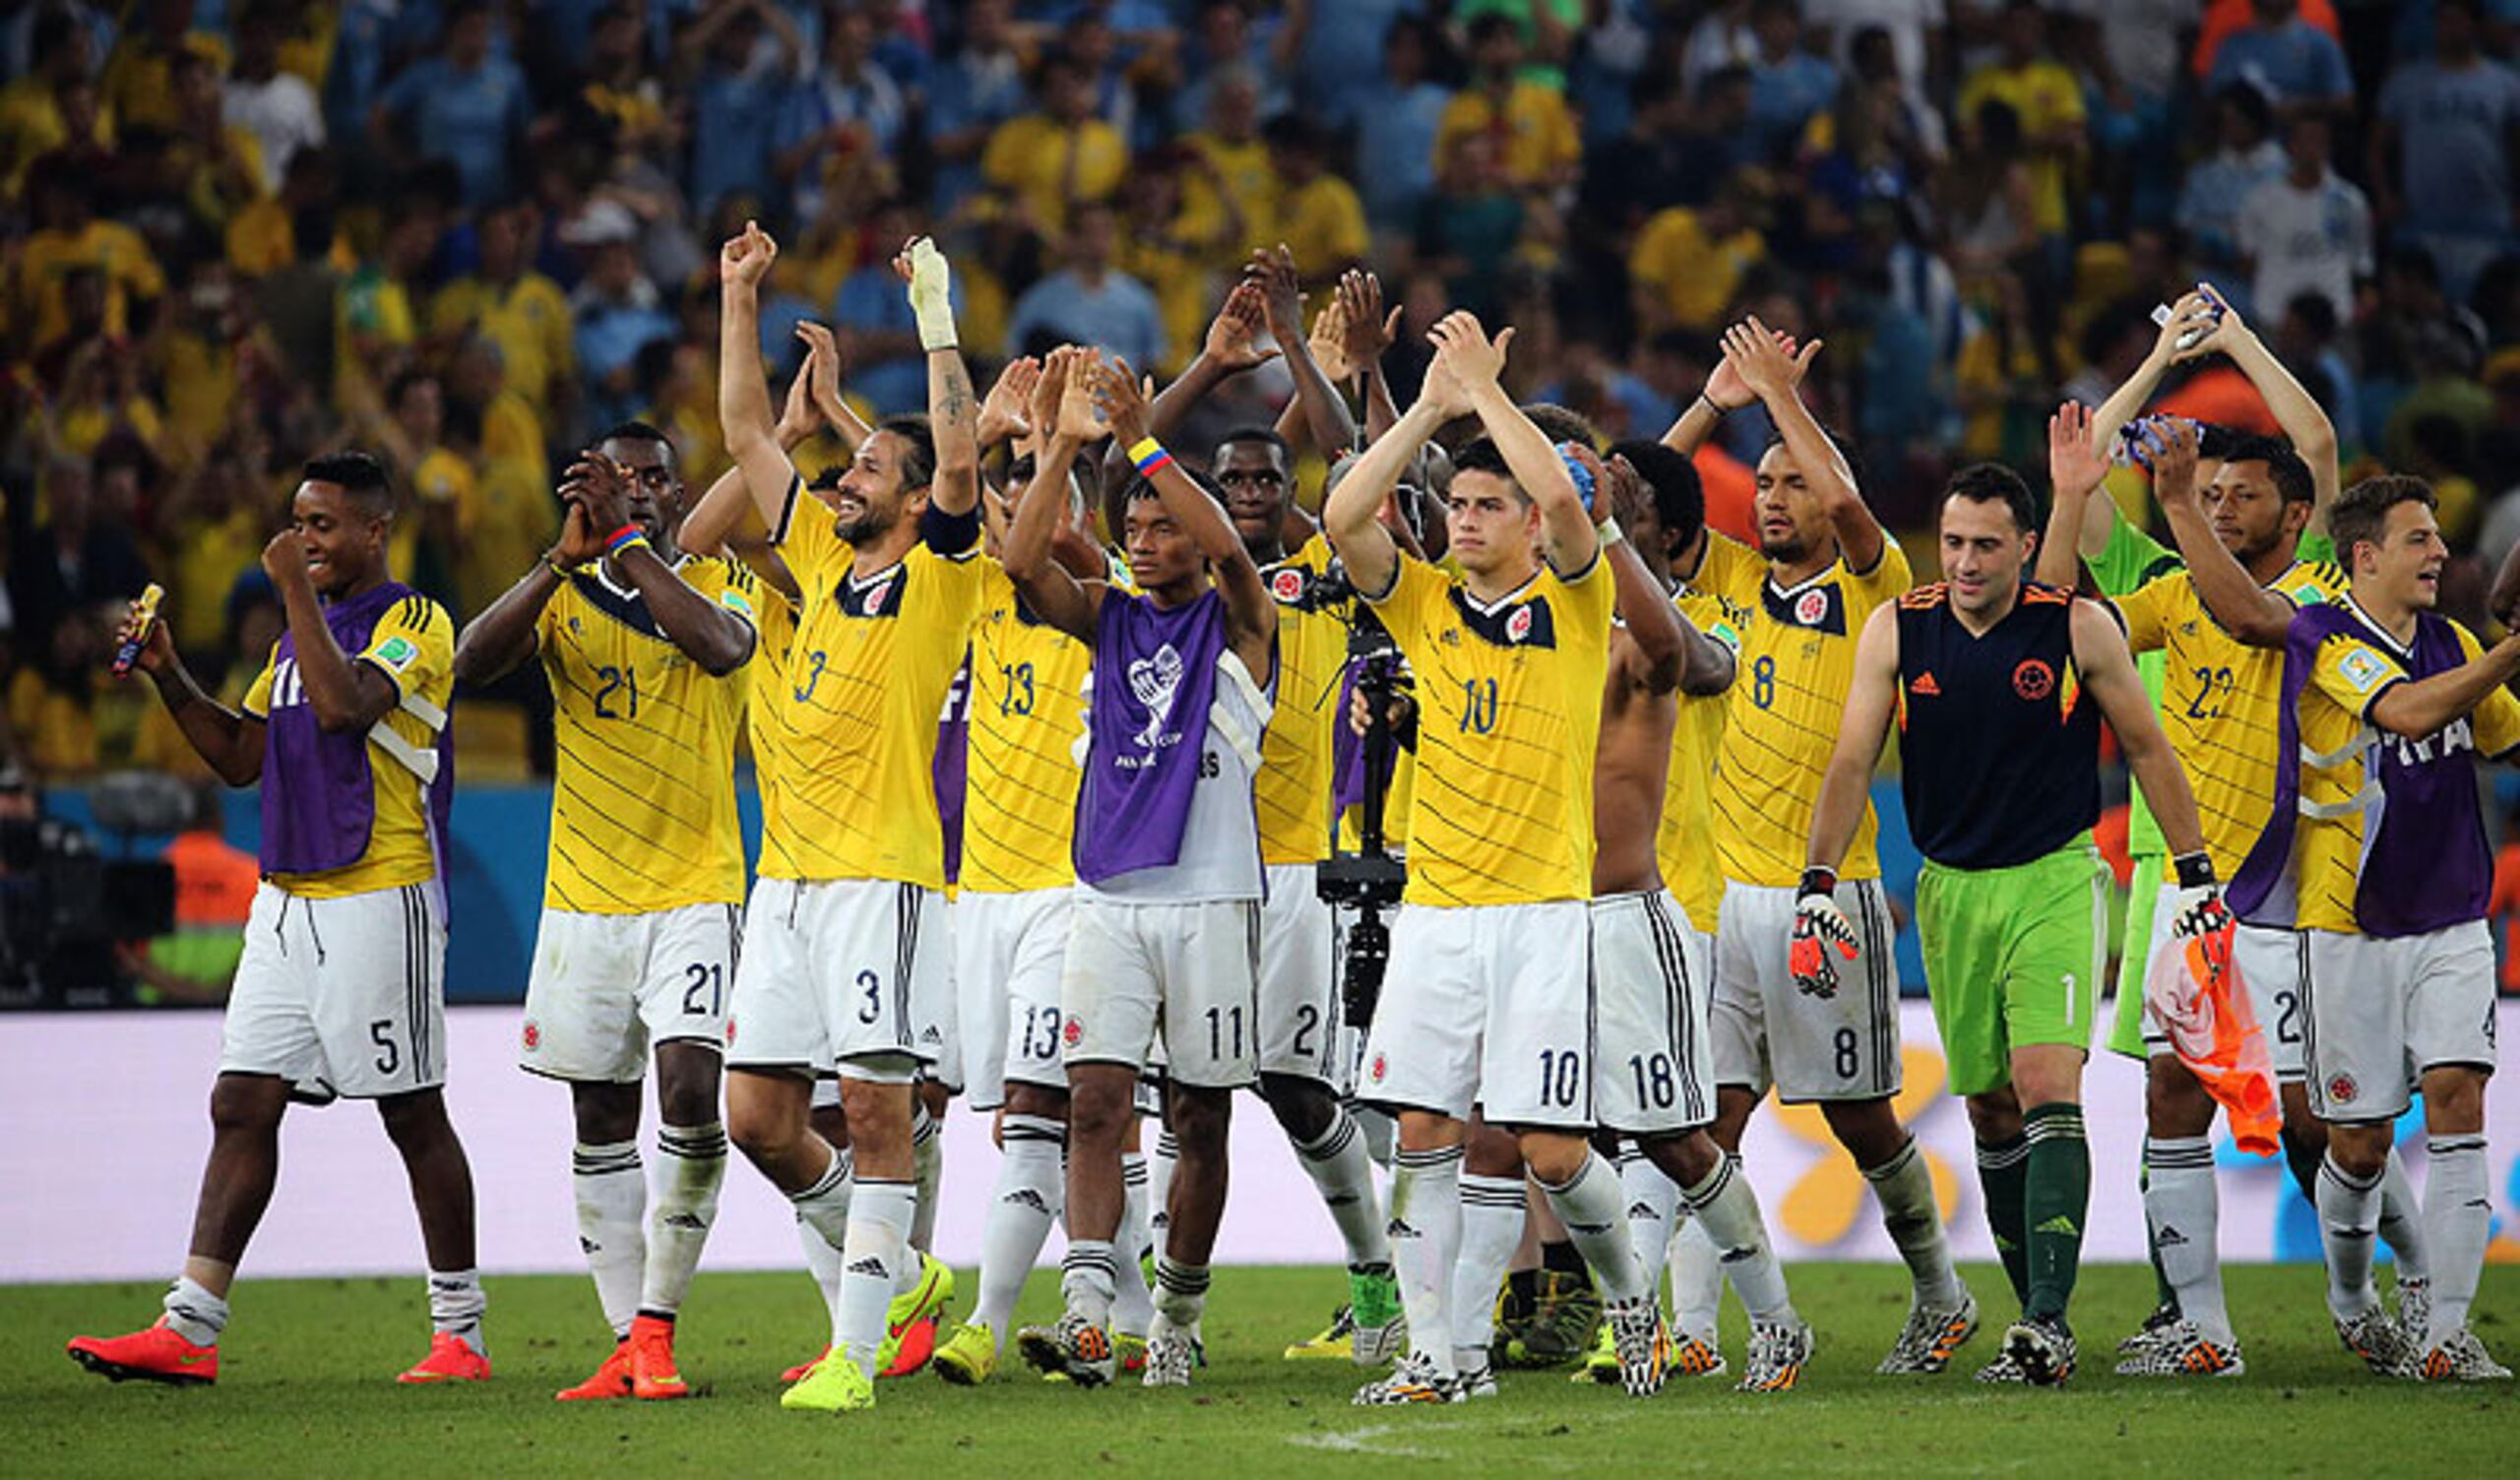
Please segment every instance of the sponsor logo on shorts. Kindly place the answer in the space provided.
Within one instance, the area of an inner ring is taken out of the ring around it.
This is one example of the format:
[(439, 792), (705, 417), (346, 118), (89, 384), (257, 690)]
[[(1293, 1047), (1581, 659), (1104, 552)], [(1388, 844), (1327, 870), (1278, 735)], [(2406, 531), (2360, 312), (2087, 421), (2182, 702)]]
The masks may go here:
[(736, 1022), (730, 1016), (724, 1025), (724, 1038), (726, 1046), (731, 1048), (736, 1038)]
[(2328, 1097), (2334, 1103), (2349, 1103), (2356, 1099), (2359, 1093), (2359, 1086), (2352, 1075), (2339, 1073), (2331, 1078), (2327, 1086)]
[(2053, 670), (2043, 660), (2029, 659), (2016, 666), (2012, 681), (2017, 694), (2024, 700), (2034, 702), (2046, 699), (2054, 692), (2055, 678)]
[(538, 1024), (536, 1020), (529, 1018), (523, 1023), (522, 1036), (523, 1048), (530, 1053), (538, 1049), (541, 1035)]

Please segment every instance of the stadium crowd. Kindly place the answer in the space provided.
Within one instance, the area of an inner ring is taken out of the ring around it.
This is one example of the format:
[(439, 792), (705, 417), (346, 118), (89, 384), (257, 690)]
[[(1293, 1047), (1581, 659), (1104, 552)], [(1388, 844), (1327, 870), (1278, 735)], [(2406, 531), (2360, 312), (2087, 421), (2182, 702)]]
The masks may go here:
[[(2447, 609), (2481, 620), (2484, 571), (2520, 535), (2520, 268), (2512, 170), (2520, 108), (2509, 0), (2300, 8), (2286, 1), (1603, 0), (1094, 0), (809, 1), (41, 0), (0, 23), (0, 426), (9, 580), (0, 617), (1, 750), (37, 780), (194, 764), (141, 690), (100, 680), (113, 604), (156, 579), (203, 667), (241, 691), (281, 623), (256, 556), (304, 459), (351, 444), (384, 453), (406, 501), (396, 571), (469, 618), (557, 533), (554, 474), (590, 432), (636, 415), (671, 432), (695, 487), (721, 472), (713, 245), (756, 217), (787, 241), (762, 308), (763, 348), (782, 377), (798, 364), (797, 320), (835, 327), (850, 396), (875, 414), (918, 408), (925, 372), (888, 258), (920, 231), (953, 253), (965, 340), (984, 385), (995, 360), (1073, 339), (1177, 371), (1251, 247), (1285, 241), (1317, 291), (1354, 264), (1377, 268), (1402, 318), (1388, 360), (1405, 405), (1448, 305), (1518, 327), (1512, 390), (1585, 412), (1608, 437), (1659, 435), (1717, 361), (1715, 331), (1744, 313), (1833, 346), (1805, 393), (1862, 453), (1868, 493), (1895, 530), (1921, 528), (1947, 467), (1982, 458), (2037, 466), (2055, 387), (2096, 403), (2152, 342), (2147, 311), (2206, 278), (2243, 309), (2331, 413), (2345, 452), (2428, 477), (2459, 562)], [(1701, 454), (1713, 524), (1743, 533), (1764, 417), (1749, 413)], [(2208, 366), (2166, 401), (2227, 425), (2273, 427), (2239, 376)], [(471, 703), (476, 776), (524, 767), (537, 723)], [(1245, 376), (1209, 410), (1222, 423), (1267, 418), (1288, 380)]]

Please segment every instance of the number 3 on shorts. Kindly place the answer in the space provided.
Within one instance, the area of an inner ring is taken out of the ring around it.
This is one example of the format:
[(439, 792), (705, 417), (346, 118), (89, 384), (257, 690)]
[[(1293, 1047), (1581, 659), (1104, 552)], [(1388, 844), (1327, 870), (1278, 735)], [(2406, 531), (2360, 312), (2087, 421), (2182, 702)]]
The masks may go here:
[(881, 1015), (881, 978), (873, 970), (861, 970), (855, 977), (856, 985), (864, 992), (865, 1000), (857, 1015), (858, 1021), (867, 1024), (875, 1023)]

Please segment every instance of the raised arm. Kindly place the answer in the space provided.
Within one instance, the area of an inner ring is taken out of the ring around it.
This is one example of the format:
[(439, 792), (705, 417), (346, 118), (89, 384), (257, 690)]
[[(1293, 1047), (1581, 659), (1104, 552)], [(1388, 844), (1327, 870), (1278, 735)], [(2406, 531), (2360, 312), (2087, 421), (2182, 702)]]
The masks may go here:
[(930, 237), (914, 237), (895, 260), (895, 269), (907, 284), (927, 365), (929, 416), (937, 460), (929, 495), (931, 507), (948, 516), (967, 516), (977, 508), (979, 444), (977, 433), (978, 400), (959, 350), (959, 339), (950, 299), (950, 268)]
[[(2341, 490), (2338, 438), (2332, 421), (2316, 400), (2235, 311), (2226, 307), (2218, 324), (2195, 348), (2199, 354), (2219, 351), (2229, 356), (2259, 393), (2286, 437), (2310, 468), (2313, 486), (2313, 509), (2304, 533), (2324, 532), (2327, 513)], [(2219, 301), (2222, 296), (2210, 283), (2203, 286)]]
[(1066, 509), (1065, 470), (1089, 442), (1104, 433), (1093, 415), (1090, 396), (1073, 381), (1092, 352), (1069, 346), (1053, 350), (1043, 363), (1032, 400), (1032, 423), (1039, 433), (1033, 480), (1017, 504), (1003, 541), (1002, 560), (1008, 575), (1040, 618), (1080, 641), (1091, 643), (1105, 586), (1082, 583), (1055, 558), (1056, 532)]
[(852, 456), (872, 430), (847, 402), (840, 391), (844, 362), (836, 338), (828, 327), (812, 321), (801, 321), (794, 332), (809, 349), (806, 365), (809, 401), (823, 422)]
[(292, 525), (273, 537), (263, 552), (262, 564), (282, 599), (288, 630), (295, 640), (296, 670), (319, 726), (328, 733), (362, 733), (395, 707), (399, 699), (395, 683), (375, 664), (358, 662), (342, 648), (325, 620), (321, 601), (309, 575), (303, 539)]
[(1592, 517), (1553, 443), (1515, 403), (1500, 382), (1507, 349), (1516, 332), (1509, 326), (1490, 339), (1474, 314), (1458, 309), (1439, 322), (1431, 333), (1438, 358), (1459, 386), (1519, 485), (1540, 510), (1544, 550), (1549, 566), (1563, 578), (1589, 570), (1601, 549)]
[[(722, 677), (741, 666), (752, 654), (758, 638), (752, 623), (693, 588), (642, 536), (611, 552), (614, 566), (641, 596), (662, 633), (680, 651), (712, 676)], [(627, 510), (624, 470), (598, 453), (587, 453), (571, 465), (564, 477), (563, 493), (589, 527), (596, 529), (620, 528), (631, 523)]]
[[(1641, 559), (1614, 519), (1598, 527), (1615, 586), (1615, 611), (1629, 633), (1635, 667), (1628, 680), (1652, 694), (1667, 694), (1680, 687), (1687, 661), (1690, 625), (1682, 621), (1669, 594)], [(1605, 465), (1588, 447), (1574, 454), (1595, 479), (1597, 512), (1632, 523), (1641, 522), (1647, 501), (1640, 479), (1622, 458)]]
[(2201, 598), (2217, 623), (2244, 643), (2259, 648), (2283, 648), (2296, 609), (2291, 601), (2259, 585), (2217, 536), (2197, 495), (2196, 480), (2199, 435), (2194, 423), (2180, 421), (2172, 429), (2162, 449), (2154, 455), (2154, 493), (2167, 518), (2173, 537)]
[(719, 401), (723, 437), (766, 528), (777, 530), (796, 473), (785, 451), (779, 446), (759, 345), (757, 291), (778, 252), (775, 241), (749, 220), (743, 233), (725, 242), (721, 255), (722, 307)]
[[(1664, 444), (1691, 458), (1715, 433), (1725, 414), (1747, 407), (1758, 400), (1729, 359), (1719, 358), (1699, 395), (1661, 437)], [(1797, 345), (1792, 337), (1770, 332), (1776, 343), (1789, 358), (1796, 386), (1808, 366), (1808, 357), (1797, 354)]]
[(2192, 788), (2158, 720), (2155, 702), (2146, 690), (2116, 620), (2095, 601), (2076, 600), (2070, 618), (2074, 659), (2086, 693), (2095, 699), (2115, 735), (2142, 796), (2159, 823), (2172, 853), (2185, 860), (2206, 852)]
[(1807, 855), (1807, 868), (1835, 874), (1859, 826), (1896, 706), (1900, 657), (1896, 603), (1888, 603), (1874, 609), (1858, 638), (1854, 675), (1840, 721), (1839, 737), (1815, 805)]
[(2366, 717), (2379, 728), (2408, 739), (2425, 739), (2473, 711), (2493, 690), (2509, 683), (2520, 671), (2520, 633), (2514, 633), (2458, 668), (2421, 680), (2399, 682), (2383, 690), (2366, 711)]
[(1427, 439), (1464, 409), (1467, 400), (1449, 368), (1439, 360), (1430, 364), (1418, 401), (1390, 429), (1374, 440), (1332, 487), (1324, 505), (1322, 523), (1325, 533), (1357, 589), (1377, 599), (1392, 590), (1400, 555), (1390, 530), (1381, 523), (1380, 514)]
[[(719, 476), (685, 514), (676, 541), (685, 549), (704, 555), (723, 552), (750, 504), (744, 476), (739, 468), (730, 468)], [(799, 324), (796, 335), (806, 345), (806, 355), (791, 382), (773, 434), (783, 455), (790, 455), (813, 434), (819, 418), (812, 381), (838, 354), (829, 332), (818, 325)], [(460, 678), (464, 669), (461, 644), (456, 663)], [(820, 332), (819, 339), (805, 333), (809, 328)], [(843, 436), (852, 450), (857, 439)]]
[[(199, 686), (179, 657), (167, 623), (162, 617), (152, 621), (134, 662), (135, 669), (148, 675), (187, 742), (226, 785), (240, 787), (257, 782), (264, 763), (265, 721), (221, 706)], [(139, 603), (135, 601), (117, 635), (117, 647), (133, 638)]]
[(2082, 562), (2085, 552), (2085, 525), (2095, 522), (2090, 512), (2091, 495), (2101, 487), (2110, 463), (2094, 435), (2094, 412), (2069, 400), (2051, 416), (2048, 426), (2048, 457), (2052, 506), (2038, 553), (2034, 578), (2047, 585), (2070, 588), (2091, 586)]
[[(476, 686), (494, 682), (534, 656), (538, 648), (538, 619), (562, 585), (564, 572), (602, 555), (601, 545), (581, 503), (569, 494), (564, 483), (565, 511), (559, 541), (506, 590), (462, 629), (454, 650), (452, 668), (458, 682)], [(617, 529), (623, 520), (603, 526)], [(721, 483), (737, 476), (729, 472)]]
[(1274, 249), (1255, 250), (1245, 269), (1245, 279), (1259, 283), (1268, 330), (1281, 347), (1295, 385), (1295, 404), (1300, 407), (1311, 444), (1327, 459), (1355, 446), (1355, 423), (1347, 403), (1315, 359), (1302, 319), (1302, 302), (1297, 266), (1291, 250), (1283, 244)]
[(1790, 354), (1781, 339), (1754, 316), (1726, 332), (1723, 352), (1745, 386), (1758, 396), (1809, 487), (1820, 497), (1848, 569), (1859, 573), (1872, 571), (1884, 553), (1887, 535), (1862, 499), (1849, 464), (1800, 398), (1797, 387), (1823, 342), (1815, 339)]
[(1350, 371), (1359, 383), (1365, 418), (1364, 436), (1377, 439), (1400, 418), (1382, 364), (1382, 354), (1395, 339), (1403, 311), (1396, 305), (1386, 312), (1379, 278), (1370, 271), (1352, 269), (1342, 276), (1337, 302), (1340, 349)]

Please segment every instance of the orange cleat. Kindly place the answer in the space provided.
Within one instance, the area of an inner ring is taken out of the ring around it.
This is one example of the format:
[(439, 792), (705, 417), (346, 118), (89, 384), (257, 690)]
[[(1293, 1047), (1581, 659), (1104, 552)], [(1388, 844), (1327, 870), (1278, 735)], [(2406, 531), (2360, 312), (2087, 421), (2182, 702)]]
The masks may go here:
[(901, 1329), (893, 1362), (877, 1374), (879, 1379), (892, 1379), (914, 1375), (925, 1367), (934, 1355), (938, 1339), (938, 1323), (933, 1315), (918, 1319)]
[(139, 1331), (113, 1338), (78, 1336), (66, 1345), (69, 1357), (93, 1372), (117, 1383), (135, 1379), (178, 1386), (200, 1386), (215, 1383), (220, 1369), (217, 1345), (196, 1345), (161, 1320)]
[(562, 1390), (555, 1394), (555, 1399), (562, 1402), (620, 1398), (632, 1395), (632, 1357), (631, 1342), (625, 1338), (607, 1356), (593, 1376), (575, 1387)]
[(674, 1325), (671, 1321), (642, 1315), (636, 1317), (624, 1347), (630, 1354), (628, 1367), (631, 1396), (643, 1400), (674, 1399), (689, 1396), (690, 1388), (678, 1374), (673, 1349)]
[(433, 1333), (429, 1354), (420, 1362), (399, 1375), (396, 1381), (408, 1385), (485, 1381), (492, 1375), (488, 1358), (455, 1334), (441, 1331)]
[(780, 1380), (783, 1384), (791, 1385), (799, 1381), (830, 1352), (831, 1348), (828, 1344), (815, 1358), (796, 1365), (783, 1372)]

